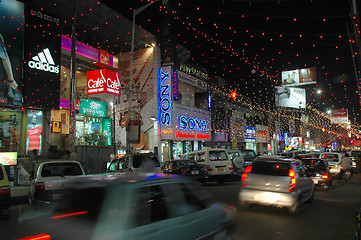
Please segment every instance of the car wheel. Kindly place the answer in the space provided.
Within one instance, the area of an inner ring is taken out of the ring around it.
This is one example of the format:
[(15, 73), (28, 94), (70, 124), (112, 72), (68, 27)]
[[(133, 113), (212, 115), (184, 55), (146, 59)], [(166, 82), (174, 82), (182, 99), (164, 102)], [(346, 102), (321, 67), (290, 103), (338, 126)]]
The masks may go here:
[(301, 206), (300, 205), (299, 201), (295, 201), (297, 202), (292, 206), (288, 208), (290, 209), (288, 209), (291, 214), (293, 215), (297, 215), (300, 211)]

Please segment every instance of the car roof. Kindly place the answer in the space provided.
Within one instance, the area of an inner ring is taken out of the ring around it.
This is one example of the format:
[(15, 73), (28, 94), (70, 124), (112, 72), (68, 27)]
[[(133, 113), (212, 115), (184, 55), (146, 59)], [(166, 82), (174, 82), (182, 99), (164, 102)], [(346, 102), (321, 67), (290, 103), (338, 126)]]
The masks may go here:
[(62, 159), (51, 160), (43, 159), (45, 160), (40, 160), (36, 162), (40, 164), (53, 163), (80, 163), (79, 161), (71, 160), (60, 160)]
[(113, 185), (119, 185), (132, 184), (141, 182), (162, 181), (177, 181), (177, 179), (180, 181), (188, 181), (188, 178), (178, 175), (168, 174), (164, 174), (140, 172), (128, 173), (130, 172), (118, 172), (114, 173), (109, 173), (95, 174), (79, 176), (71, 181), (76, 185), (86, 187), (96, 186), (99, 187), (105, 187)]
[(195, 151), (188, 152), (188, 154), (191, 153), (203, 152), (208, 151), (227, 151), (227, 149), (219, 148), (214, 148), (208, 149), (209, 148)]
[(263, 156), (259, 156), (254, 160), (257, 161), (277, 161), (294, 162), (299, 161), (298, 159), (286, 158), (282, 156), (272, 155), (261, 155)]

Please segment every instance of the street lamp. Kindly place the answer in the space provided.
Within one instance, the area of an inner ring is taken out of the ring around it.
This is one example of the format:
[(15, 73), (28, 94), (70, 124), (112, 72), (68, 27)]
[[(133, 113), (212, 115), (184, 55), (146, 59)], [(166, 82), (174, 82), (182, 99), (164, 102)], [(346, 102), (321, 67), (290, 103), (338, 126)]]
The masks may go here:
[[(135, 20), (136, 16), (154, 3), (158, 1), (159, 0), (155, 0), (137, 9), (133, 9), (132, 28), (131, 45), (130, 66), (130, 75), (129, 86), (128, 103), (128, 107), (129, 123), (135, 118), (131, 109), (132, 108), (133, 92), (133, 66), (134, 52), (135, 32)], [(128, 125), (127, 131), (127, 135), (126, 139), (127, 143), (126, 142), (127, 153), (131, 153), (130, 141), (129, 143), (130, 135), (130, 128)]]

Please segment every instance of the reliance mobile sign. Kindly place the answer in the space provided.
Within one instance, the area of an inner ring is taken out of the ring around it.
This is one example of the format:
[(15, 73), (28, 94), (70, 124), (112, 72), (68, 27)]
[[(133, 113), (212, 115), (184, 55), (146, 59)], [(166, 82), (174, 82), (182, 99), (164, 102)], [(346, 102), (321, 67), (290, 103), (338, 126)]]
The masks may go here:
[(92, 95), (96, 94), (100, 95), (109, 94), (120, 96), (120, 82), (119, 73), (112, 71), (108, 69), (103, 69), (99, 70), (91, 71), (87, 72), (87, 95)]

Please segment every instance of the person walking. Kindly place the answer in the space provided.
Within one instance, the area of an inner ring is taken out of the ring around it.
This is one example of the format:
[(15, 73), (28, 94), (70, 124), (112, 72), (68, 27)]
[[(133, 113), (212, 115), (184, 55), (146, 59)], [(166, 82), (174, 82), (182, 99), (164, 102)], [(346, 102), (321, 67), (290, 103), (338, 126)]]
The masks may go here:
[(358, 155), (357, 159), (356, 160), (356, 167), (358, 174), (358, 183), (361, 184), (361, 155)]

